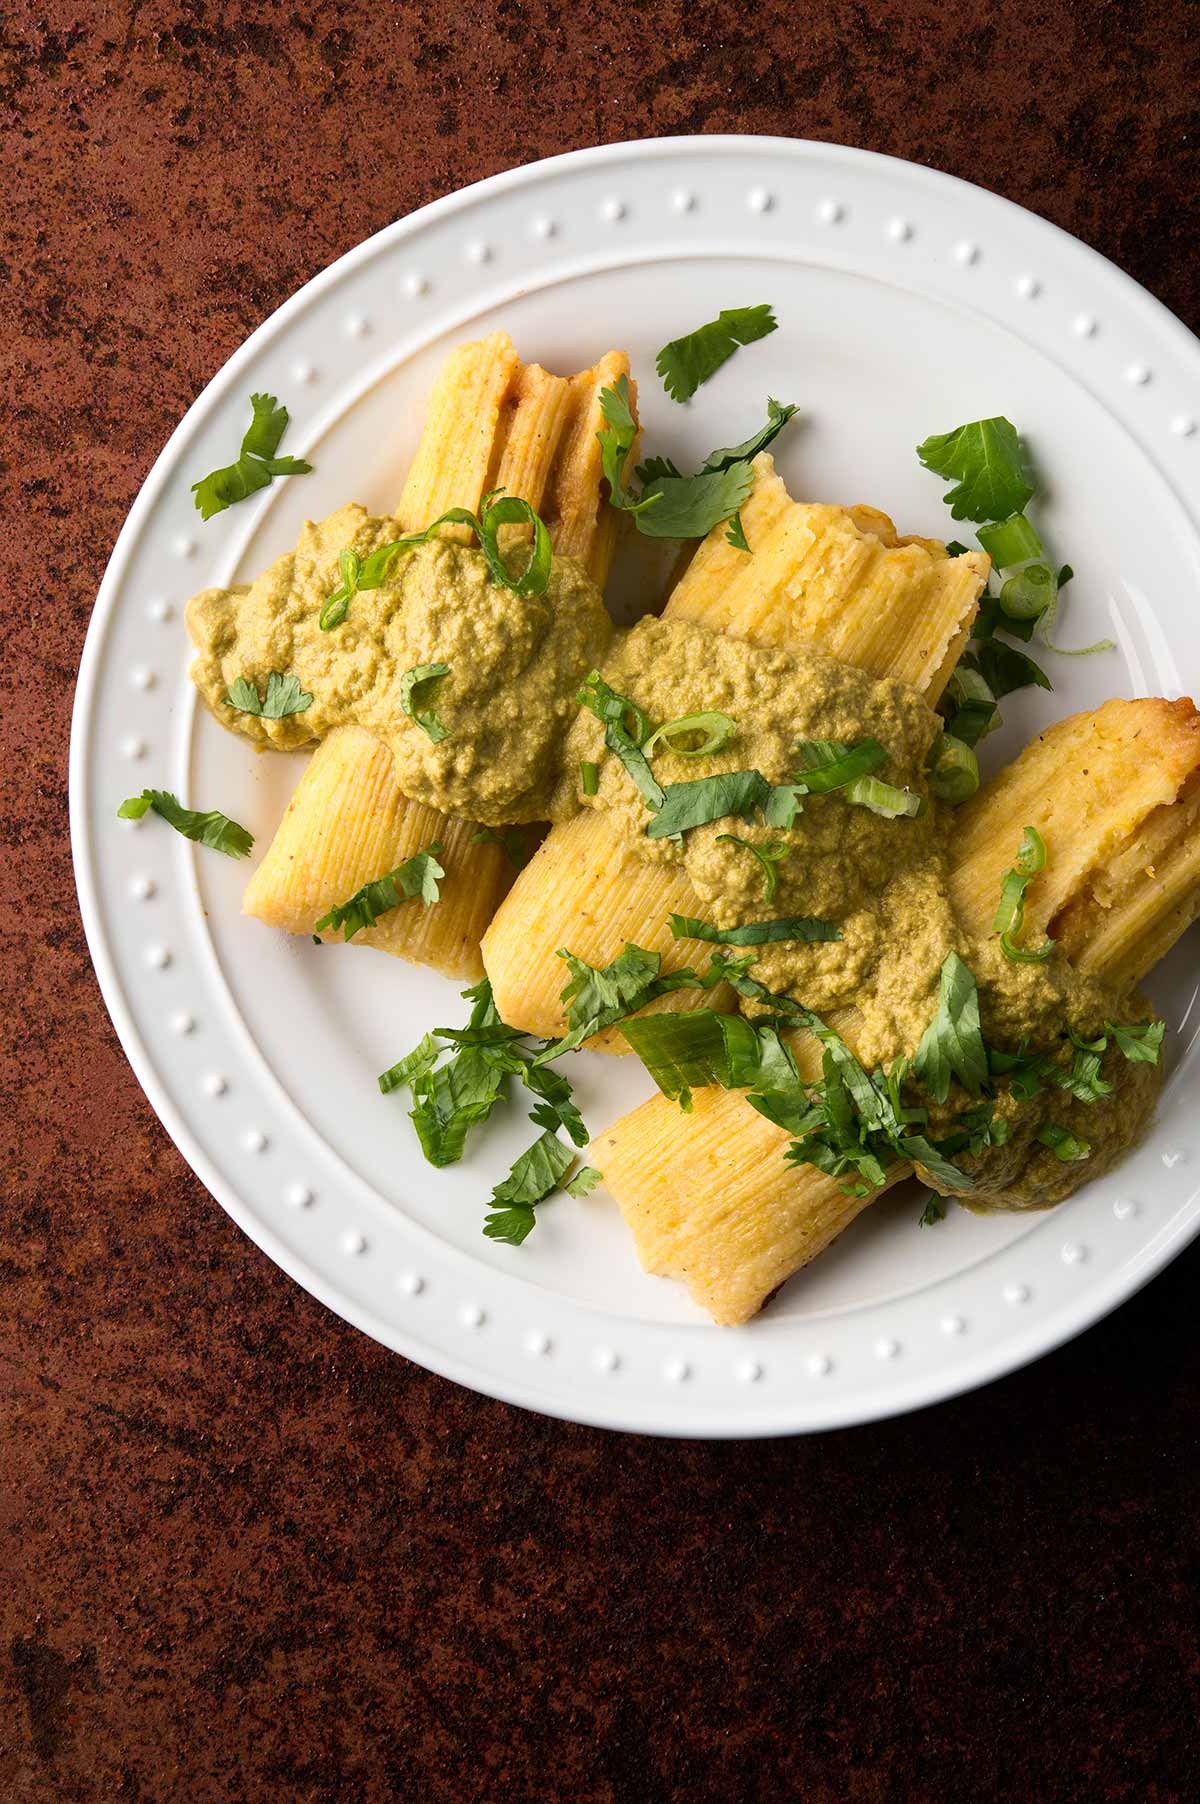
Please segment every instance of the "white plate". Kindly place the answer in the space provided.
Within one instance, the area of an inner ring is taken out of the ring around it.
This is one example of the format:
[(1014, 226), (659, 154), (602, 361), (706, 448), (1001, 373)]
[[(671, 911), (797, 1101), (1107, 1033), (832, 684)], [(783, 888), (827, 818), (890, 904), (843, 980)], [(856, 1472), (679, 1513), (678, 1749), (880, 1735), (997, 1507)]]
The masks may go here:
[[(530, 1131), (522, 1108), (460, 1166), (439, 1174), (421, 1162), (401, 1097), (380, 1098), (374, 1077), (431, 1026), (463, 1017), (455, 985), (377, 955), (286, 940), (238, 913), (248, 868), (192, 847), (157, 821), (117, 823), (118, 801), (150, 783), (243, 820), (265, 847), (300, 771), (295, 759), (253, 756), (198, 709), (187, 681), (182, 605), (197, 587), (251, 575), (292, 542), (302, 522), (351, 497), (388, 510), (417, 440), (432, 372), (453, 342), (505, 325), (524, 357), (571, 371), (615, 343), (633, 356), (649, 443), (685, 462), (754, 428), (768, 393), (799, 403), (804, 419), (776, 447), (793, 493), (881, 505), (910, 531), (948, 532), (939, 483), (917, 467), (915, 442), (964, 420), (1003, 411), (1026, 433), (1045, 480), (1037, 517), (1076, 572), (1062, 633), (1073, 644), (1112, 634), (1119, 653), (1051, 663), (1057, 694), (1013, 697), (989, 757), (1008, 756), (1037, 725), (1109, 696), (1200, 690), (1200, 346), (1180, 324), (1115, 267), (1047, 223), (988, 193), (914, 166), (831, 145), (736, 137), (652, 141), (582, 152), (496, 176), (388, 228), (313, 281), (246, 341), (173, 434), (124, 526), (102, 587), (82, 660), (71, 746), (72, 833), (83, 915), (102, 990), (132, 1064), (172, 1138), (217, 1200), (282, 1267), (347, 1320), (423, 1365), (493, 1396), (587, 1423), (690, 1436), (769, 1434), (848, 1424), (923, 1404), (1009, 1371), (1096, 1320), (1165, 1263), (1198, 1228), (1194, 933), (1157, 972), (1150, 988), (1171, 1027), (1168, 1082), (1151, 1138), (1118, 1169), (1049, 1215), (977, 1219), (957, 1211), (935, 1232), (918, 1231), (910, 1197), (884, 1200), (745, 1330), (713, 1328), (674, 1284), (644, 1276), (606, 1195), (548, 1205), (524, 1250), (492, 1245), (479, 1232), (488, 1190)], [(188, 485), (233, 454), (253, 389), (277, 392), (293, 414), (284, 450), (311, 457), (316, 469), (202, 525)], [(667, 401), (652, 370), (656, 348), (729, 304), (773, 303), (782, 329), (734, 358), (686, 409)], [(596, 1130), (645, 1094), (634, 1063), (589, 1056), (577, 1066), (582, 1107)]]

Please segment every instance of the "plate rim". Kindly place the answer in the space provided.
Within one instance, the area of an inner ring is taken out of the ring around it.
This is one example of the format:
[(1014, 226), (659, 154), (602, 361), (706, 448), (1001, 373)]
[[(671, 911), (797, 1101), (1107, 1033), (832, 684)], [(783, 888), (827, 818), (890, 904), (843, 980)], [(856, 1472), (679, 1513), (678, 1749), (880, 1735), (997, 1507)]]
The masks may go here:
[[(1148, 1282), (1200, 1232), (1200, 1210), (1167, 1220), (1132, 1272), (1125, 1265), (1105, 1281), (1006, 1335), (1000, 1346), (966, 1351), (939, 1374), (922, 1372), (888, 1387), (887, 1395), (844, 1396), (822, 1409), (815, 1397), (795, 1392), (791, 1406), (806, 1412), (803, 1420), (779, 1422), (763, 1402), (720, 1421), (689, 1417), (669, 1391), (638, 1420), (629, 1419), (630, 1402), (614, 1391), (612, 1407), (576, 1406), (535, 1382), (532, 1375), (519, 1379), (492, 1363), (456, 1356), (362, 1306), (277, 1236), (271, 1226), (224, 1180), (165, 1086), (137, 1025), (103, 927), (98, 873), (90, 850), (91, 821), (84, 806), (91, 712), (101, 682), (107, 633), (130, 559), (183, 446), (266, 341), (285, 328), (320, 296), (378, 253), (490, 195), (536, 184), (564, 170), (654, 156), (770, 154), (870, 167), (933, 191), (980, 198), (1071, 247), (1168, 332), (1181, 356), (1200, 360), (1200, 340), (1158, 299), (1103, 254), (1043, 216), (961, 177), (872, 151), (824, 141), (748, 133), (640, 138), (573, 150), (495, 173), (441, 196), (370, 235), (316, 274), (253, 329), (195, 397), (155, 459), (118, 533), (96, 596), (82, 651), (72, 711), (69, 764), (70, 835), (76, 886), (88, 948), (104, 1002), (134, 1074), (172, 1141), (210, 1194), (262, 1252), (340, 1318), (426, 1369), (488, 1396), (553, 1417), (608, 1429), (683, 1438), (744, 1439), (790, 1435), (881, 1420), (963, 1394), (1038, 1360), (1104, 1317)], [(1176, 484), (1154, 457), (1155, 468), (1180, 500)]]

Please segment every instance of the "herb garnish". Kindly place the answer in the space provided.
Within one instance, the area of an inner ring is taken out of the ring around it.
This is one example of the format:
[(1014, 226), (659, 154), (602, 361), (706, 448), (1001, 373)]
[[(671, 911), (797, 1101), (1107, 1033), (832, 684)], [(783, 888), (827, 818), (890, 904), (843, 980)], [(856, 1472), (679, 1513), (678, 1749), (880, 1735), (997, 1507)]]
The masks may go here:
[(276, 720), (307, 710), (312, 705), (313, 695), (304, 691), (295, 674), (272, 671), (268, 677), (265, 693), (261, 698), (255, 683), (244, 677), (237, 678), (230, 686), (225, 698), (227, 705), (236, 710), (267, 719)]
[[(605, 725), (605, 744), (621, 761), (651, 810), (656, 811), (662, 807), (665, 793), (653, 775), (641, 748), (650, 728), (643, 711), (635, 703), (611, 688), (597, 670), (591, 670), (585, 678), (576, 698), (579, 704), (586, 707)], [(626, 717), (633, 717), (632, 731), (626, 724)]]
[(519, 871), (527, 864), (531, 855), (524, 836), (518, 828), (495, 829), (490, 827), (481, 827), (472, 834), (469, 844), (493, 844), (500, 848), (511, 866)]
[(917, 448), (917, 457), (926, 468), (948, 479), (957, 479), (944, 498), (955, 520), (998, 521), (1021, 511), (1034, 492), (1024, 473), (1019, 439), (1014, 425), (1002, 416), (961, 425), (950, 432), (929, 436)]
[(626, 484), (626, 467), (638, 434), (626, 375), (621, 375), (614, 386), (601, 390), (600, 405), (606, 424), (598, 433), (603, 473), (609, 485), (611, 505), (632, 515), (639, 531), (650, 537), (703, 537), (714, 525), (735, 515), (748, 497), (753, 484), (752, 458), (772, 442), (796, 411), (795, 405), (783, 406), (768, 398), (768, 423), (743, 444), (712, 452), (696, 474), (684, 476), (670, 460), (656, 456), (637, 468), (643, 486), (640, 494)]
[(275, 455), (289, 420), (287, 409), (278, 403), (275, 396), (263, 392), (251, 395), (252, 421), (242, 440), (239, 456), (235, 463), (213, 471), (192, 486), (196, 506), (205, 521), (227, 508), (270, 484), (275, 476), (310, 473), (312, 466), (302, 459)]
[(1034, 949), (1020, 948), (1015, 941), (1023, 926), (1025, 893), (1032, 880), (1046, 868), (1046, 848), (1041, 836), (1034, 827), (1026, 826), (1014, 866), (1006, 874), (1002, 882), (1000, 903), (993, 923), (993, 931), (999, 934), (1002, 951), (1011, 960), (1019, 962), (1038, 962), (1050, 956), (1055, 949), (1054, 940), (1047, 940), (1041, 947)]
[[(1040, 642), (1061, 655), (1076, 656), (1113, 648), (1108, 638), (1070, 652), (1049, 639), (1061, 591), (1073, 574), (1068, 564), (1055, 571), (1046, 556), (1040, 537), (1023, 510), (1035, 491), (1023, 463), (1018, 432), (1006, 418), (994, 418), (965, 424), (948, 433), (927, 438), (916, 450), (921, 463), (939, 474), (960, 479), (946, 497), (955, 519), (967, 518), (979, 523), (978, 538), (1002, 578), (998, 592), (984, 592), (972, 631), (976, 650), (961, 660), (941, 703), (954, 737), (969, 747), (1002, 722), (995, 704), (1001, 696), (1031, 685), (1053, 687), (1037, 663), (995, 636), (999, 631), (1027, 642), (1036, 634)], [(960, 555), (968, 548), (953, 540), (945, 547), (950, 555)]]
[(666, 345), (658, 352), (655, 366), (668, 394), (677, 402), (685, 402), (733, 355), (737, 348), (761, 339), (778, 329), (770, 304), (752, 306), (721, 310), (717, 319)]
[[(697, 757), (713, 755), (723, 749), (738, 732), (738, 722), (722, 712), (711, 710), (678, 717), (659, 726), (644, 742), (643, 749), (648, 757), (658, 742), (663, 741), (667, 750), (680, 757)], [(703, 735), (700, 745), (690, 747), (675, 742), (680, 736)]]
[(790, 917), (752, 922), (728, 928), (718, 928), (702, 920), (672, 912), (669, 918), (674, 939), (688, 938), (718, 944), (746, 946), (780, 942), (818, 943), (839, 941), (842, 937), (841, 931), (835, 924), (813, 917)]
[(493, 1188), (493, 1202), (502, 1206), (485, 1217), (483, 1232), (488, 1238), (514, 1245), (521, 1245), (535, 1225), (535, 1207), (557, 1188), (564, 1174), (574, 1161), (575, 1154), (548, 1129), (514, 1163), (508, 1176)]
[(427, 908), (440, 899), (439, 882), (447, 873), (437, 860), (442, 850), (440, 842), (434, 842), (389, 873), (366, 883), (346, 901), (335, 905), (315, 923), (314, 934), (342, 929), (344, 941), (348, 942), (358, 932), (371, 927), (379, 917), (409, 899), (419, 897)]
[(653, 839), (667, 837), (730, 815), (745, 816), (753, 806), (766, 800), (772, 786), (756, 769), (724, 773), (668, 785), (662, 791), (662, 802), (645, 830), (648, 837)]
[[(521, 596), (543, 595), (548, 585), (552, 566), (552, 548), (548, 530), (528, 501), (494, 490), (482, 499), (479, 516), (464, 508), (451, 508), (422, 530), (381, 545), (364, 558), (350, 548), (339, 553), (340, 584), (328, 597), (319, 615), (320, 630), (329, 631), (343, 623), (355, 594), (381, 587), (401, 553), (432, 540), (442, 526), (452, 524), (469, 526), (476, 534), (494, 582)], [(519, 575), (510, 570), (501, 554), (498, 539), (499, 527), (508, 524), (530, 524), (534, 535), (527, 562)]]
[(414, 667), (402, 674), (400, 681), (400, 699), (402, 712), (420, 726), (432, 743), (437, 743), (447, 737), (449, 731), (433, 708), (422, 708), (421, 698), (417, 693), (441, 682), (450, 672), (450, 666), (444, 663), (431, 663)]
[(777, 891), (778, 881), (777, 865), (786, 859), (792, 849), (787, 843), (773, 840), (761, 844), (734, 834), (722, 834), (717, 836), (717, 840), (738, 844), (751, 853), (764, 872), (764, 883), (763, 900), (772, 901)]
[(952, 1079), (956, 1078), (971, 1095), (978, 1095), (988, 1076), (988, 1064), (981, 1031), (977, 988), (972, 972), (955, 951), (948, 952), (941, 968), (937, 1009), (919, 1044), (913, 1060), (913, 1075), (939, 1104), (947, 1100)]
[(886, 758), (885, 748), (876, 740), (868, 737), (852, 745), (834, 741), (799, 741), (796, 745), (804, 764), (797, 777), (805, 789), (813, 793), (827, 793), (841, 789), (847, 802), (864, 807), (885, 818), (914, 817), (922, 811), (922, 799), (918, 794), (887, 783), (869, 774)]
[(1091, 1148), (1088, 1141), (1075, 1135), (1060, 1124), (1047, 1122), (1038, 1129), (1036, 1139), (1052, 1151), (1060, 1162), (1079, 1162), (1089, 1157)]
[(200, 812), (183, 807), (171, 792), (147, 789), (139, 795), (125, 799), (117, 810), (119, 818), (141, 819), (150, 808), (184, 837), (236, 858), (248, 856), (253, 844), (253, 836), (244, 828), (219, 811)]

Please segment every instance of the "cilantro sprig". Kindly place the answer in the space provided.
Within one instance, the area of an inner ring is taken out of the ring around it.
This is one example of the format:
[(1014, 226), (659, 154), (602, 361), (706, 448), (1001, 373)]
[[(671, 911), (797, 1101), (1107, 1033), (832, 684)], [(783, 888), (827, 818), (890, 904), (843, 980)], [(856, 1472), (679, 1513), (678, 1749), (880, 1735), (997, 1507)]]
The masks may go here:
[(665, 345), (657, 354), (655, 367), (668, 394), (677, 402), (685, 402), (730, 359), (738, 348), (766, 337), (778, 328), (770, 304), (752, 306), (721, 310), (716, 319)]
[(254, 842), (249, 831), (219, 811), (201, 812), (184, 807), (171, 792), (146, 789), (140, 795), (126, 798), (118, 808), (118, 817), (128, 819), (140, 819), (151, 809), (183, 836), (190, 840), (236, 858), (248, 856)]
[(270, 484), (274, 477), (309, 473), (312, 467), (306, 460), (275, 454), (289, 421), (288, 410), (271, 394), (257, 393), (251, 395), (252, 422), (243, 437), (238, 458), (233, 464), (213, 471), (192, 486), (196, 507), (205, 521)]
[[(713, 451), (696, 473), (684, 476), (670, 459), (655, 457), (638, 467), (636, 474), (643, 486), (639, 492), (629, 485), (627, 467), (638, 433), (627, 376), (621, 375), (614, 386), (601, 390), (600, 407), (606, 424), (598, 433), (603, 474), (608, 482), (612, 507), (630, 514), (641, 534), (658, 538), (701, 538), (720, 522), (736, 516), (753, 486), (752, 458), (769, 445), (797, 411), (794, 405), (784, 406), (768, 398), (768, 422), (741, 445)], [(739, 522), (738, 542), (746, 546)]]

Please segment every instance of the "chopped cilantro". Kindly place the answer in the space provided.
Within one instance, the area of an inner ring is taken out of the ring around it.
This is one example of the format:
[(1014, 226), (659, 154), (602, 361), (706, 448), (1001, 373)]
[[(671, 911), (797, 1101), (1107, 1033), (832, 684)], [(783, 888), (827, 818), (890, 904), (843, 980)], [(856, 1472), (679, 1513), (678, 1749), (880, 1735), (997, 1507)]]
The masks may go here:
[(717, 318), (683, 337), (669, 342), (656, 355), (656, 369), (668, 394), (677, 402), (685, 402), (733, 355), (737, 348), (758, 341), (776, 330), (777, 324), (770, 305), (759, 305), (721, 310)]
[(235, 463), (216, 470), (192, 485), (196, 507), (205, 521), (270, 484), (274, 477), (308, 473), (313, 467), (304, 460), (275, 454), (288, 423), (288, 412), (272, 394), (256, 393), (251, 396), (252, 422), (243, 437), (239, 455)]
[(434, 842), (389, 873), (366, 883), (346, 901), (335, 905), (315, 923), (314, 934), (342, 929), (344, 941), (348, 941), (358, 932), (371, 927), (378, 917), (409, 899), (419, 897), (427, 908), (438, 902), (440, 893), (438, 883), (447, 873), (437, 860), (442, 848), (439, 842)]
[(184, 837), (235, 858), (247, 857), (253, 845), (253, 836), (244, 828), (219, 811), (200, 812), (183, 807), (171, 792), (147, 789), (138, 796), (130, 797), (123, 801), (117, 811), (120, 818), (140, 820), (150, 808)]

